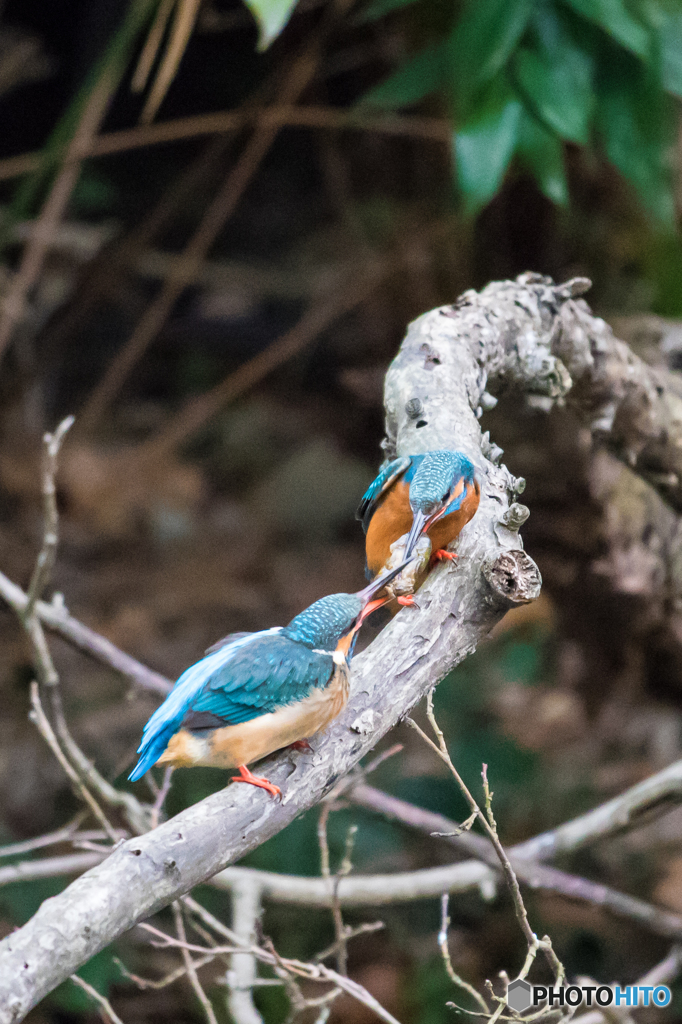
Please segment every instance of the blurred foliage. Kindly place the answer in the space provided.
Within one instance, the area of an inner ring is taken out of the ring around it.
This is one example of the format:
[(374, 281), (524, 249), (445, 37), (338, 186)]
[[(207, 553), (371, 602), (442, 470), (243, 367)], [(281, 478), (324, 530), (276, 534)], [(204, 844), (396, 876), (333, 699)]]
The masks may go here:
[(448, 5), (430, 0), (376, 0), (363, 12), (365, 21), (375, 21), (406, 9), (414, 39), (427, 37), (430, 41), (364, 96), (364, 104), (390, 108), (407, 107), (438, 91), (452, 119), (456, 180), (466, 212), (475, 213), (494, 198), (515, 155), (535, 177), (542, 192), (557, 205), (569, 202), (563, 152), (564, 143), (587, 147), (606, 156), (634, 188), (651, 217), (670, 229), (674, 224), (674, 202), (668, 151), (674, 140), (676, 108), (669, 97), (682, 98), (682, 9), (676, 0), (492, 0), (468, 0)]
[(243, 0), (256, 17), (260, 31), (260, 48), (264, 49), (272, 42), (285, 26), (298, 0)]

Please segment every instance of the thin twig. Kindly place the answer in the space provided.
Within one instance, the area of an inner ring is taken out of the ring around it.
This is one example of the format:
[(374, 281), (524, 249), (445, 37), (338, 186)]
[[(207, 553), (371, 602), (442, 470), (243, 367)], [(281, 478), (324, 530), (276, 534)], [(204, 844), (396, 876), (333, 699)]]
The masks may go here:
[[(7, 857), (17, 856), (35, 850), (70, 841), (78, 832), (79, 827), (83, 820), (86, 812), (80, 811), (68, 825), (51, 833), (46, 834), (27, 840), (0, 847), (0, 859)], [(88, 838), (93, 838), (93, 835), (88, 835)]]
[(32, 233), (31, 237), (24, 250), (19, 268), (13, 278), (0, 312), (0, 360), (9, 343), (16, 325), (23, 315), (28, 296), (38, 279), (53, 237), (80, 175), (81, 162), (90, 147), (103, 119), (117, 84), (118, 76), (111, 64), (106, 66), (87, 99), (80, 121), (65, 153), (62, 166), (54, 181)]
[(69, 980), (75, 984), (88, 994), (98, 1005), (100, 1015), (106, 1024), (124, 1024), (111, 1006), (107, 998), (100, 993), (92, 986), (74, 973)]
[[(164, 988), (184, 977), (187, 973), (187, 969), (184, 965), (177, 968), (162, 978), (157, 980), (144, 978), (129, 971), (123, 963), (118, 957), (114, 956), (113, 960), (119, 968), (123, 976), (134, 983), (140, 990), (159, 990)], [(215, 958), (212, 952), (201, 958), (193, 961), (194, 969), (197, 970), (209, 963), (213, 962)]]
[(147, 831), (149, 819), (147, 811), (132, 794), (117, 790), (105, 780), (83, 753), (71, 735), (64, 714), (59, 679), (37, 611), (40, 593), (48, 583), (58, 541), (58, 515), (55, 480), (58, 454), (63, 439), (73, 422), (73, 417), (66, 417), (53, 434), (45, 434), (45, 458), (43, 476), (44, 519), (43, 542), (37, 560), (29, 593), (24, 603), (14, 599), (10, 601), (31, 642), (34, 662), (39, 681), (48, 693), (55, 727), (53, 731), (40, 705), (37, 689), (33, 703), (34, 720), (62, 764), (68, 762), (71, 770), (66, 772), (71, 779), (74, 771), (78, 779), (78, 789), (111, 837), (113, 830), (89, 791), (93, 790), (105, 804), (122, 809), (130, 826), (135, 832)]
[[(194, 280), (205, 257), (232, 214), (279, 133), (280, 125), (259, 124), (244, 149), (235, 167), (230, 171), (206, 211), (199, 225), (184, 251), (182, 261), (164, 284), (159, 294), (147, 308), (127, 342), (119, 352), (87, 401), (82, 413), (82, 426), (91, 431), (116, 396), (134, 366), (157, 336), (182, 292)], [(286, 76), (280, 91), (280, 102), (294, 105), (317, 71), (322, 41), (329, 35), (339, 16), (354, 0), (336, 0), (322, 20), (316, 32)]]
[[(538, 951), (542, 950), (555, 976), (555, 983), (558, 987), (563, 983), (565, 972), (563, 965), (557, 956), (547, 935), (538, 940), (530, 925), (517, 877), (505, 850), (500, 841), (492, 809), (492, 797), (487, 778), (487, 765), (483, 766), (482, 774), (485, 803), (485, 814), (481, 809), (452, 762), (443, 733), (436, 720), (433, 705), (433, 690), (427, 696), (427, 717), (437, 739), (437, 744), (430, 739), (413, 719), (407, 718), (408, 722), (449, 768), (472, 812), (484, 828), (500, 862), (505, 879), (511, 895), (517, 920), (528, 946), (526, 959), (516, 980), (525, 978), (530, 970)], [(490, 1019), (490, 1024), (495, 1024), (507, 1004), (500, 1002)]]
[[(152, 806), (150, 816), (150, 826), (152, 829), (158, 827), (161, 812), (166, 798), (170, 789), (174, 768), (170, 766), (165, 769), (162, 785), (157, 792), (154, 803)], [(146, 774), (150, 777), (150, 772)]]
[[(388, 113), (374, 114), (364, 110), (307, 105), (291, 107), (277, 105), (263, 110), (232, 110), (193, 115), (161, 122), (156, 124), (104, 133), (95, 138), (85, 154), (89, 159), (187, 139), (233, 131), (250, 122), (276, 122), (282, 127), (307, 128), (340, 131), (358, 131), (448, 144), (451, 138), (451, 124), (444, 118)], [(36, 170), (40, 165), (42, 151), (20, 154), (0, 160), (0, 181), (10, 180)]]
[(218, 1024), (213, 1008), (198, 978), (196, 966), (186, 945), (186, 936), (181, 907), (178, 902), (173, 902), (172, 907), (176, 931), (181, 947), (181, 951), (188, 979), (203, 1009), (208, 1024)]
[[(337, 285), (318, 300), (313, 302), (294, 326), (273, 342), (262, 352), (248, 360), (208, 391), (187, 401), (170, 422), (137, 449), (136, 457), (141, 462), (156, 460), (177, 449), (202, 428), (227, 404), (234, 400), (284, 363), (301, 352), (335, 321), (359, 306), (376, 290), (378, 286), (401, 268), (401, 246), (390, 246), (384, 256), (373, 257), (357, 270), (343, 274)], [(434, 239), (450, 231), (453, 220), (441, 217), (426, 226), (420, 236), (425, 240)]]
[(29, 619), (33, 614), (36, 602), (41, 596), (50, 579), (55, 562), (58, 540), (58, 513), (56, 499), (56, 487), (55, 480), (58, 454), (66, 434), (76, 420), (72, 415), (62, 420), (53, 434), (47, 433), (43, 437), (44, 449), (44, 463), (42, 477), (42, 488), (44, 515), (43, 538), (42, 546), (37, 558), (32, 578), (27, 593), (27, 603), (23, 614)]
[(178, 0), (173, 27), (162, 60), (140, 118), (141, 124), (148, 124), (152, 122), (176, 74), (195, 24), (201, 0)]
[(486, 1014), (490, 1012), (485, 1000), (475, 988), (459, 976), (453, 968), (448, 945), (448, 934), (450, 923), (450, 919), (448, 911), (449, 899), (448, 893), (443, 893), (441, 899), (441, 927), (438, 936), (438, 941), (447, 974), (455, 985), (463, 989), (470, 995)]
[[(94, 631), (69, 614), (64, 605), (60, 595), (56, 595), (50, 604), (38, 600), (34, 611), (43, 626), (56, 633), (79, 650), (122, 675), (137, 685), (165, 697), (172, 687), (172, 681), (154, 671), (122, 651), (104, 637)], [(25, 592), (0, 572), (0, 596), (21, 619), (26, 610), (27, 596)]]
[(344, 923), (339, 897), (339, 884), (342, 878), (348, 876), (352, 869), (352, 854), (357, 826), (351, 825), (348, 829), (346, 836), (343, 859), (334, 877), (332, 892), (332, 911), (336, 935), (337, 953), (337, 966), (340, 974), (347, 975), (347, 951), (348, 931)]
[(50, 724), (43, 710), (39, 695), (38, 684), (34, 681), (31, 685), (31, 700), (32, 710), (29, 716), (36, 726), (72, 783), (77, 793), (89, 807), (93, 814), (114, 844), (118, 842), (119, 837), (95, 799), (81, 780), (78, 774), (64, 755)]
[[(250, 946), (240, 943), (240, 948), (253, 953), (264, 962), (272, 966), (280, 964), (297, 976), (313, 981), (330, 981), (375, 1012), (380, 1018), (389, 1024), (399, 1024), (393, 1016), (360, 984), (321, 964), (313, 964), (282, 957), (259, 946)], [(141, 923), (139, 926), (163, 941), (152, 944), (161, 948), (175, 947), (206, 955), (206, 949), (172, 937), (145, 923)], [(216, 947), (212, 952), (214, 956), (235, 952), (234, 947)]]
[[(374, 922), (365, 922), (354, 928), (347, 927), (342, 942), (347, 943), (352, 939), (361, 935), (373, 933), (385, 928), (384, 922), (380, 921)], [(336, 953), (339, 947), (339, 942), (336, 941), (314, 956), (313, 962), (317, 963), (325, 960)]]
[(137, 93), (144, 90), (162, 42), (166, 27), (176, 0), (162, 0), (157, 9), (156, 15), (149, 30), (130, 84), (131, 91)]

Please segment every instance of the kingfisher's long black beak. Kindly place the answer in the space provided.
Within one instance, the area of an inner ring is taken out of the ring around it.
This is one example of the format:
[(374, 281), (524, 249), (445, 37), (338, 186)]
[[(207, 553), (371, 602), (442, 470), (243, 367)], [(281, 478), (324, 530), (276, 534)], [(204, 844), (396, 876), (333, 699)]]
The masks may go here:
[(413, 512), (413, 520), (412, 525), (408, 534), (405, 549), (405, 556), (411, 555), (414, 548), (427, 525), (428, 519), (421, 510)]
[(385, 573), (378, 576), (364, 589), (358, 592), (357, 596), (366, 602), (364, 607), (357, 621), (357, 629), (367, 617), (380, 607), (381, 607), (393, 598), (389, 596), (373, 600), (373, 595), (379, 592), (405, 569), (413, 559), (408, 558), (395, 568)]

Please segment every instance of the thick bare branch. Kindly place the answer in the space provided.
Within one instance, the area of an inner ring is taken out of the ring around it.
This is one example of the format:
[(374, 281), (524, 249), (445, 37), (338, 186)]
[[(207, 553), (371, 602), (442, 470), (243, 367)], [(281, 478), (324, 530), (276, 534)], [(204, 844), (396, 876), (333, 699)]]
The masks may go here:
[(653, 819), (672, 810), (682, 802), (682, 761), (678, 761), (637, 784), (618, 796), (588, 812), (536, 837), (514, 846), (511, 851), (516, 859), (540, 860), (545, 861), (563, 854), (574, 852), (586, 846), (648, 823)]
[[(519, 847), (511, 847), (506, 852), (517, 878), (526, 886), (600, 907), (618, 916), (632, 919), (655, 933), (673, 938), (680, 936), (682, 917), (606, 886), (546, 865), (525, 856), (517, 856), (516, 850), (527, 845), (522, 843)], [(376, 811), (426, 833), (439, 837), (464, 853), (474, 856), (494, 869), (499, 867), (497, 856), (486, 839), (467, 830), (463, 831), (459, 825), (441, 815), (415, 806), (364, 784), (360, 784), (350, 791), (349, 798), (359, 805)], [(535, 840), (528, 840), (528, 847), (533, 844)], [(590, 814), (598, 815), (599, 808)]]
[(506, 378), (536, 396), (554, 401), (568, 390), (568, 371), (551, 350), (559, 334), (583, 317), (571, 296), (585, 288), (584, 280), (557, 288), (530, 275), (516, 281), (492, 285), (479, 295), (469, 293), (458, 303), (421, 316), (412, 325), (386, 380), (387, 453), (412, 453), (443, 447), (463, 449), (475, 462), (483, 482), (480, 510), (461, 536), (457, 567), (439, 566), (420, 592), (419, 607), (402, 610), (367, 651), (354, 660), (351, 698), (346, 710), (316, 742), (313, 754), (280, 753), (263, 767), (283, 790), (284, 798), (278, 805), (263, 794), (229, 788), (211, 796), (140, 839), (128, 841), (39, 910), (29, 923), (0, 943), (0, 1021), (20, 1021), (32, 1005), (121, 932), (210, 877), (280, 830), (307, 808), (317, 803), (432, 686), (474, 649), (508, 607), (534, 599), (540, 588), (539, 571), (523, 550), (517, 531), (528, 512), (514, 501), (522, 486), (499, 461), (502, 452), (479, 431), (478, 414), (493, 401), (486, 389), (487, 381)]
[[(257, 979), (257, 960), (251, 952), (233, 954), (231, 960), (231, 968), (228, 974), (228, 1010), (235, 1024), (263, 1024), (263, 1020), (253, 1001), (252, 988)], [(232, 929), (237, 936), (250, 946), (256, 941), (256, 928), (262, 911), (261, 890), (257, 878), (242, 876), (232, 888)]]

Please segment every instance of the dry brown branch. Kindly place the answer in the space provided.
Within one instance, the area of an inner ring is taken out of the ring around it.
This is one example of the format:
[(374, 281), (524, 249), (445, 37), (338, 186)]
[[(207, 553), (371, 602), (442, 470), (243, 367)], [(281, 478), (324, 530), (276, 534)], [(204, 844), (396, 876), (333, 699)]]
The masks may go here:
[[(178, 448), (209, 422), (224, 406), (244, 393), (285, 362), (297, 355), (313, 342), (334, 322), (362, 304), (384, 280), (401, 268), (405, 248), (398, 243), (383, 257), (376, 256), (366, 262), (360, 269), (344, 274), (338, 285), (312, 305), (293, 327), (263, 351), (246, 362), (207, 392), (189, 400), (168, 425), (163, 427), (139, 448), (135, 456), (141, 460), (158, 459)], [(448, 232), (452, 223), (447, 219), (440, 218), (435, 222), (428, 225), (418, 234), (422, 243), (432, 241)]]
[(99, 1012), (105, 1024), (123, 1024), (123, 1023), (111, 1006), (108, 999), (100, 993), (92, 986), (77, 975), (75, 974), (70, 976), (70, 980), (88, 994), (98, 1006)]
[[(136, 149), (187, 139), (233, 131), (250, 122), (277, 124), (283, 127), (305, 127), (339, 131), (343, 130), (369, 132), (436, 142), (449, 146), (451, 139), (451, 125), (446, 119), (413, 115), (408, 116), (390, 113), (373, 114), (369, 111), (305, 105), (294, 107), (274, 105), (265, 109), (250, 111), (233, 110), (188, 116), (138, 128), (124, 129), (99, 135), (94, 141), (85, 155), (90, 158), (126, 152)], [(34, 171), (39, 166), (42, 154), (38, 151), (0, 159), (0, 181), (8, 180)]]
[[(111, 364), (85, 405), (81, 416), (83, 429), (92, 429), (119, 391), (131, 370), (156, 337), (186, 286), (194, 280), (201, 264), (219, 234), (231, 216), (278, 134), (280, 126), (259, 124), (244, 149), (236, 165), (228, 174), (206, 211), (198, 227), (184, 251), (182, 262), (177, 265), (175, 273), (165, 281), (158, 296), (148, 307), (128, 340)], [(285, 104), (295, 104), (316, 73), (321, 47), (343, 13), (351, 6), (353, 0), (335, 0), (312, 38), (286, 75), (280, 91), (280, 99)]]
[(217, 1020), (212, 1006), (198, 978), (196, 967), (189, 950), (185, 947), (186, 937), (181, 906), (176, 901), (172, 907), (178, 940), (182, 943), (181, 952), (186, 974), (192, 988), (202, 1008), (208, 1024), (217, 1024)]
[(28, 296), (37, 281), (56, 229), (62, 217), (79, 176), (81, 163), (99, 129), (120, 77), (109, 63), (90, 93), (82, 113), (80, 121), (64, 155), (62, 166), (55, 179), (23, 254), (21, 262), (2, 304), (0, 315), (0, 360), (11, 339), (14, 328), (23, 315)]
[(201, 0), (177, 0), (175, 17), (169, 40), (149, 94), (140, 117), (141, 124), (147, 124), (152, 122), (178, 70), (183, 55), (197, 19)]
[(297, 323), (263, 351), (250, 359), (205, 393), (188, 400), (171, 422), (141, 446), (135, 456), (141, 460), (161, 458), (165, 453), (174, 451), (201, 429), (227, 404), (244, 393), (277, 368), (300, 353), (334, 322), (361, 304), (396, 267), (391, 258), (382, 261), (375, 259), (363, 266), (360, 272), (344, 273), (342, 279), (332, 291), (312, 304)]
[(141, 92), (146, 87), (152, 68), (157, 56), (165, 33), (166, 27), (176, 0), (161, 0), (150, 28), (148, 32), (132, 77), (130, 87), (132, 92)]

